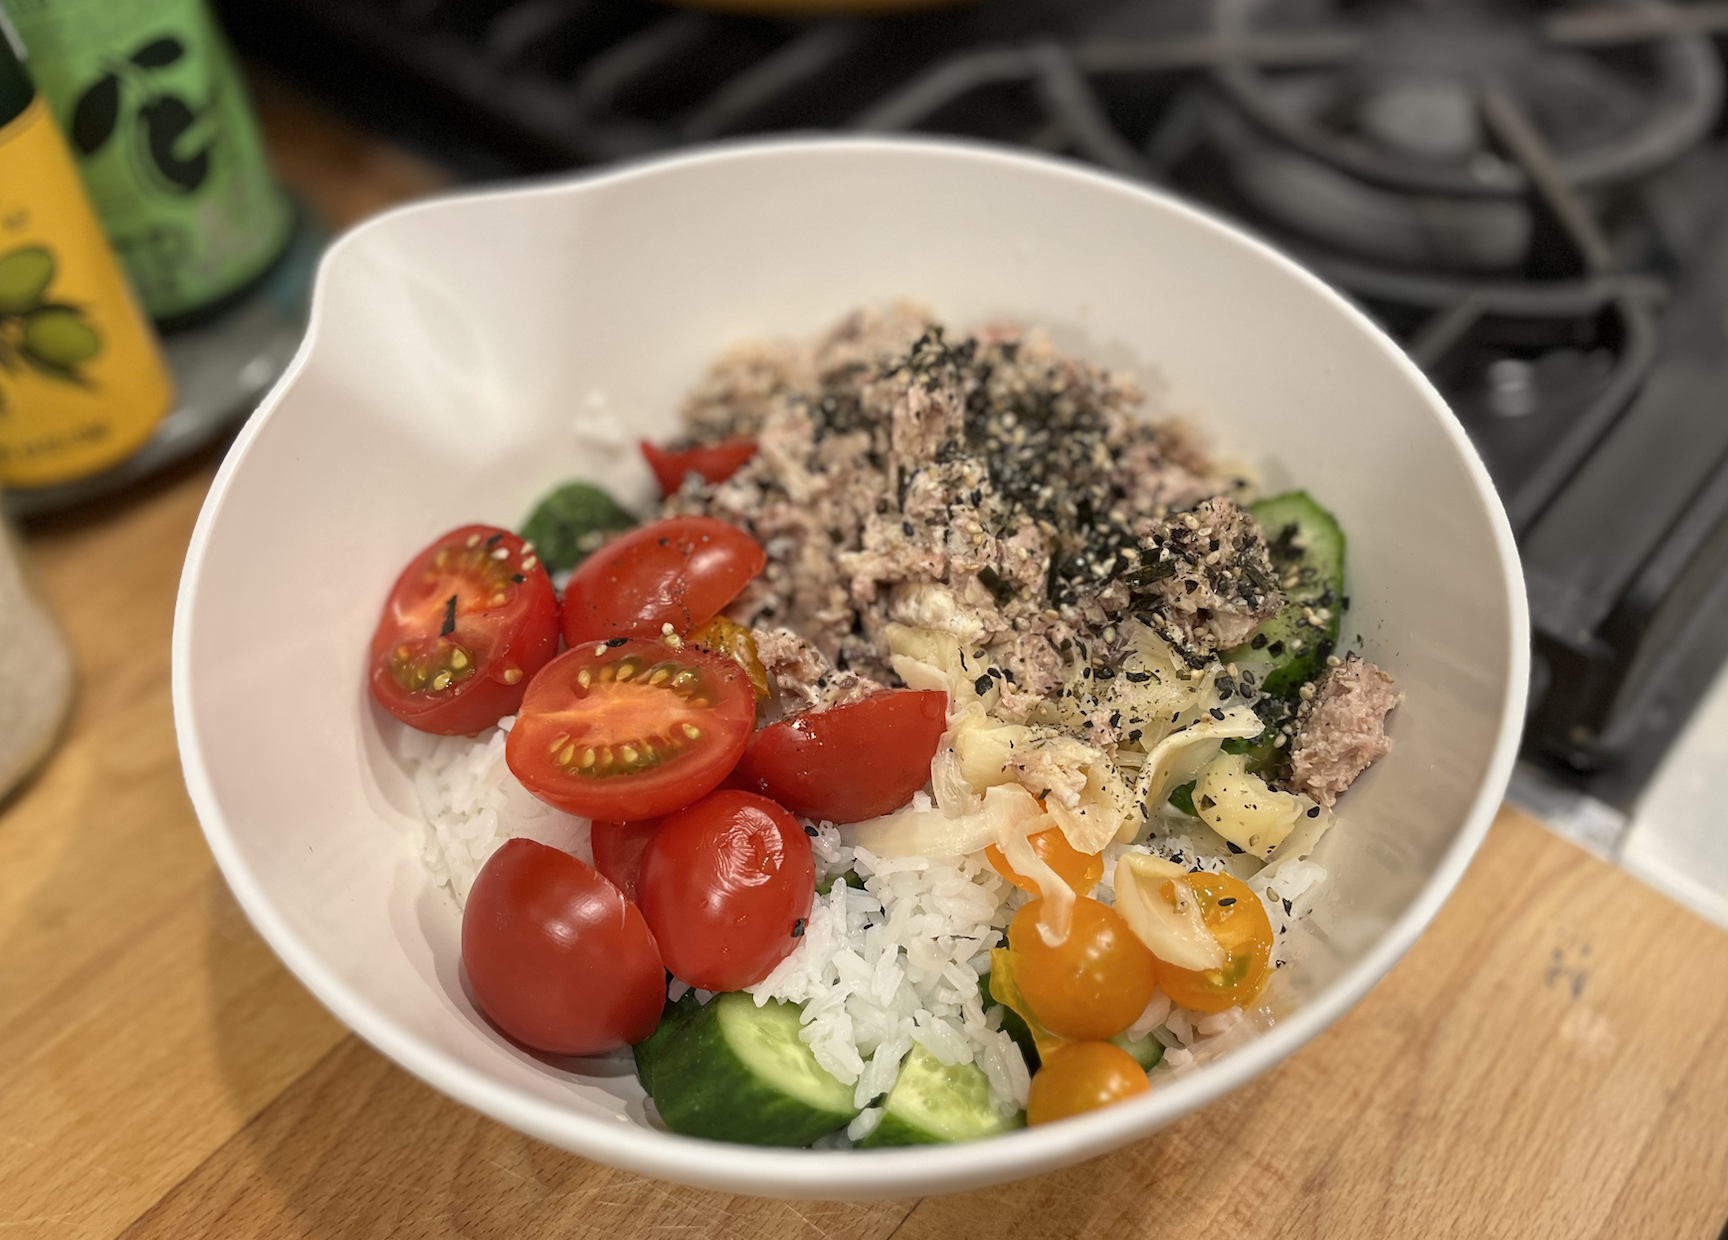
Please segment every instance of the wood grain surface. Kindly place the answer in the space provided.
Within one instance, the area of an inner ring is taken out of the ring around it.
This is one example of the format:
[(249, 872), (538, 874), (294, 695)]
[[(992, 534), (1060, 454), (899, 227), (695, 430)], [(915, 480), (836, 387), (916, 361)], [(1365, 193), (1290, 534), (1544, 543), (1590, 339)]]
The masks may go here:
[[(169, 638), (178, 567), (215, 462), (206, 457), (118, 499), (26, 529), (26, 551), (77, 652), (81, 691), (60, 748), (36, 778), (0, 809), (0, 1238), (486, 1237), (686, 1236), (926, 1240), (1023, 1237), (1717, 1237), (1728, 1208), (1728, 937), (1518, 814), (1504, 812), (1454, 897), (1408, 957), (1351, 1014), (1276, 1070), (1174, 1127), (1109, 1156), (1047, 1176), (966, 1195), (863, 1205), (767, 1201), (683, 1188), (589, 1163), (522, 1137), (435, 1094), (347, 1034), (284, 972), (239, 914), (203, 844), (179, 778), (169, 699)], [(282, 175), (337, 225), (444, 182), (437, 169), (357, 133), (268, 81), (258, 92)]]

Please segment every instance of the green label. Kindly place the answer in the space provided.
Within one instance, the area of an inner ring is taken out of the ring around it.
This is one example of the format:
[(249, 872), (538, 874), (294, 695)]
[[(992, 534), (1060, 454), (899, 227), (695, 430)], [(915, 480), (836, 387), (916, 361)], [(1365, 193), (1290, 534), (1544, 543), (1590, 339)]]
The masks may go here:
[(291, 207), (268, 173), (255, 120), (229, 53), (202, 0), (4, 0), (29, 52), (28, 68), (68, 137), (91, 197), (150, 314), (160, 320), (193, 311), (241, 287), (261, 273), (283, 249), (292, 225)]

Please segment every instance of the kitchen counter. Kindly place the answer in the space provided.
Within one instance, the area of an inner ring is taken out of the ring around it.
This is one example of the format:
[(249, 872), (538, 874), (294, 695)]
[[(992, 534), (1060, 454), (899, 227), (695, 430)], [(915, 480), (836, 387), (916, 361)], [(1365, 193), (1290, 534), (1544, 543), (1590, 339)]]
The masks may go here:
[[(0, 1235), (24, 1237), (358, 1237), (697, 1236), (925, 1240), (1021, 1237), (1643, 1237), (1712, 1239), (1728, 1215), (1728, 935), (1516, 812), (1504, 811), (1456, 893), (1415, 948), (1353, 1012), (1277, 1069), (1173, 1127), (1106, 1157), (1039, 1178), (965, 1195), (860, 1205), (766, 1201), (682, 1188), (587, 1162), (514, 1133), (440, 1096), (349, 1035), (288, 975), (246, 923), (207, 852), (181, 783), (169, 699), (169, 640), (179, 564), (216, 463), (205, 457), (123, 497), (28, 527), (24, 544), (77, 652), (81, 690), (61, 746), (37, 777), (0, 810)], [(282, 176), (337, 226), (443, 183), (438, 171), (350, 129), (265, 81), (260, 101)]]

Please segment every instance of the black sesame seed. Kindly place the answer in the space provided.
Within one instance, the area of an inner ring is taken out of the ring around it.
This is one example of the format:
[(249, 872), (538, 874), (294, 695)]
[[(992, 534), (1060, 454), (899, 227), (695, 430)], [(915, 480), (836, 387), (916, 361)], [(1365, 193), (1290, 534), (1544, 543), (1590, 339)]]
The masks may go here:
[(1237, 901), (1236, 897), (1224, 897), (1217, 901), (1218, 906), (1223, 907), (1229, 907), (1234, 905)]
[(795, 921), (791, 934), (795, 939), (804, 936), (806, 925), (806, 919), (800, 918)]
[(512, 582), (516, 584), (524, 584), (527, 578), (521, 574), (514, 574), (511, 578)]
[(498, 533), (489, 537), (484, 544), (488, 547), (493, 547), (502, 541), (503, 533)]
[(1282, 904), (1285, 912), (1287, 916), (1292, 915), (1293, 911), (1293, 907), (1292, 902), (1288, 899), (1283, 899)]
[(1213, 707), (1208, 712), (1215, 720), (1222, 721), (1225, 717), (1225, 713), (1221, 708)]
[(806, 835), (812, 838), (817, 837), (818, 833), (817, 829), (813, 826), (805, 825), (803, 829)]
[(446, 601), (445, 614), (440, 632), (440, 637), (447, 637), (454, 631), (456, 624), (455, 616), (459, 596), (454, 594)]
[(623, 637), (614, 637), (616, 638), (607, 639), (604, 644), (610, 648), (615, 648), (624, 645), (630, 639)]
[(902, 520), (901, 527), (904, 535), (909, 538), (914, 536), (915, 530), (911, 522)]
[(1310, 818), (1317, 818), (1320, 813), (1320, 808), (1317, 804), (1309, 809), (1306, 816)]
[(1265, 648), (1268, 642), (1267, 636), (1263, 633), (1257, 633), (1250, 642), (1250, 648), (1257, 650)]
[(987, 693), (993, 686), (993, 682), (991, 678), (987, 673), (979, 676), (974, 683), (975, 691), (981, 696)]

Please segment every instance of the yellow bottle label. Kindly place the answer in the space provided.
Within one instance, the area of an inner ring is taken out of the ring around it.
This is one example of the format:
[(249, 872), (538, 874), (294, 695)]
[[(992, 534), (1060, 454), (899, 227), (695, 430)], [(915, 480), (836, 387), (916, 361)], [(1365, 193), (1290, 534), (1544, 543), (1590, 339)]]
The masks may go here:
[(107, 243), (64, 142), (40, 96), (0, 131), (0, 485), (35, 488), (75, 480), (116, 464), (142, 445), (171, 405), (174, 389), (157, 344)]

